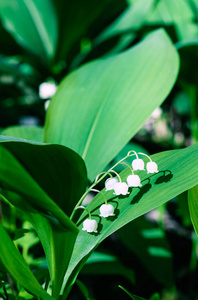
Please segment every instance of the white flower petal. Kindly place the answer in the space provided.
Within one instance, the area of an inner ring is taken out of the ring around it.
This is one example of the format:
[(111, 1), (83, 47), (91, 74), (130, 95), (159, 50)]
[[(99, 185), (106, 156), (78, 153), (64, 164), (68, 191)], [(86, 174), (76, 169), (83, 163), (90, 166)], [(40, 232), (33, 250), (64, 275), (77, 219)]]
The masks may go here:
[(151, 161), (153, 162), (148, 162), (146, 166), (147, 172), (148, 173), (158, 173), (158, 166), (155, 162)]
[(106, 191), (114, 189), (115, 184), (119, 182), (118, 178), (114, 177), (112, 178), (108, 178), (105, 182)]
[(124, 182), (119, 182), (114, 186), (114, 190), (116, 195), (120, 195), (120, 194), (124, 195), (128, 194), (128, 185)]
[(103, 204), (100, 208), (100, 216), (105, 217), (114, 216), (114, 209), (113, 205), (109, 204)]
[(140, 187), (142, 186), (141, 183), (140, 177), (137, 175), (129, 175), (127, 178), (127, 182), (129, 187)]
[(82, 230), (85, 231), (89, 232), (89, 233), (93, 232), (97, 232), (98, 223), (94, 220), (90, 219), (86, 219), (83, 223), (83, 227)]
[(141, 159), (134, 159), (132, 162), (132, 166), (133, 170), (145, 170), (144, 167), (144, 161)]

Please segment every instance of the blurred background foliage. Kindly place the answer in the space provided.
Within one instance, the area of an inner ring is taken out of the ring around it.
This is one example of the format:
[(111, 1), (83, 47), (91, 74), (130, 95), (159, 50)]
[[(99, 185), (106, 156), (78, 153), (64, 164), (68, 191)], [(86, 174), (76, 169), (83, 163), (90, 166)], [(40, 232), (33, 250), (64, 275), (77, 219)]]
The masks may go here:
[[(42, 127), (45, 121), (45, 115), (50, 99), (63, 77), (85, 63), (95, 59), (112, 56), (136, 44), (150, 32), (161, 27), (165, 29), (174, 43), (180, 55), (180, 72), (175, 86), (161, 107), (155, 110), (151, 116), (133, 139), (115, 159), (112, 163), (116, 162), (132, 149), (150, 154), (165, 150), (186, 147), (198, 141), (198, 0), (100, 0), (75, 0), (71, 1), (55, 0), (0, 0), (0, 129), (3, 134), (39, 141), (42, 139)], [(198, 240), (192, 228), (187, 205), (187, 193), (184, 193), (164, 206), (134, 221), (106, 239), (88, 261), (82, 271), (69, 299), (129, 299), (128, 295), (118, 287), (119, 283), (134, 294), (150, 299), (177, 300), (198, 299), (198, 268), (197, 264), (198, 248)], [(42, 284), (47, 276), (47, 268), (42, 249), (34, 230), (15, 208), (2, 203), (0, 213), (0, 219), (3, 211), (3, 223), (30, 266), (35, 270), (34, 274)], [(0, 296), (5, 297), (3, 286), (10, 282), (10, 299), (16, 299), (11, 293), (13, 285), (18, 285), (2, 271), (0, 277)], [(18, 299), (30, 299), (34, 298), (19, 287)], [(18, 125), (23, 126), (23, 131), (18, 132)], [(155, 298), (155, 292), (160, 293)]]

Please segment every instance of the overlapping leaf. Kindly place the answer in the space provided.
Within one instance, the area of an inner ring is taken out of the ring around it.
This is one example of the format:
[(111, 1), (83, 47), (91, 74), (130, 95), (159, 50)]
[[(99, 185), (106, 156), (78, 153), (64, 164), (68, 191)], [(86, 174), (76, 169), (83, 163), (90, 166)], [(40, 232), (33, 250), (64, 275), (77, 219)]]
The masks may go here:
[(170, 91), (175, 81), (177, 74), (179, 65), (177, 52), (166, 34), (163, 30), (158, 30), (150, 35), (138, 45), (121, 54), (108, 59), (100, 60), (90, 63), (80, 68), (66, 77), (60, 85), (56, 94), (52, 100), (47, 113), (47, 117), (44, 134), (44, 142), (58, 143), (69, 147), (81, 155), (85, 160), (88, 170), (89, 178), (93, 179), (124, 146), (136, 132), (157, 106), (161, 104)]
[(25, 213), (34, 226), (39, 236), (45, 252), (47, 259), (53, 287), (53, 296), (57, 299), (65, 272), (72, 252), (75, 240), (79, 230), (66, 214), (70, 214), (78, 199), (83, 192), (87, 184), (85, 164), (82, 159), (73, 151), (65, 147), (58, 145), (48, 145), (30, 142), (4, 136), (1, 136), (0, 151), (0, 178), (1, 192), (6, 199)]
[[(193, 187), (198, 183), (197, 165), (198, 163), (198, 143), (185, 149), (162, 152), (152, 156), (152, 158), (159, 166), (159, 173), (153, 175), (147, 175), (146, 172), (140, 171), (138, 173), (141, 177), (143, 186), (140, 188), (133, 188), (129, 196), (119, 197), (113, 195), (113, 191), (104, 192), (108, 201), (117, 209), (117, 217), (113, 220), (99, 217), (99, 206), (104, 203), (104, 199), (102, 195), (97, 195), (88, 207), (92, 213), (93, 218), (99, 222), (99, 232), (95, 235), (89, 234), (81, 230), (77, 238), (70, 264), (69, 272), (65, 278), (66, 290), (71, 286), (75, 277), (87, 258), (100, 242), (112, 233), (134, 219), (159, 206), (172, 198)], [(89, 216), (84, 212), (79, 221), (79, 229), (82, 229), (82, 221)], [(131, 171), (127, 168), (122, 174), (122, 178), (124, 181)], [(77, 264), (79, 269), (75, 271)]]

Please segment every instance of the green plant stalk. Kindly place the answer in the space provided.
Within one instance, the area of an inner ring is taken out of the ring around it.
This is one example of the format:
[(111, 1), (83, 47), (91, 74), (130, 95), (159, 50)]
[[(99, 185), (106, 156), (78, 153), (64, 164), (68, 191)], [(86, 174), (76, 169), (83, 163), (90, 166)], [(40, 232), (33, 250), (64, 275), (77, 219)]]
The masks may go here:
[[(71, 221), (73, 217), (77, 208), (81, 205), (84, 199), (89, 193), (89, 192), (94, 189), (92, 188), (95, 186), (105, 178), (107, 174), (109, 174), (111, 171), (116, 172), (111, 169), (113, 169), (119, 164), (121, 163), (127, 158), (131, 156), (136, 155), (136, 157), (138, 157), (136, 152), (134, 150), (130, 151), (129, 151), (127, 155), (122, 159), (118, 162), (106, 172), (104, 172), (104, 175), (97, 180), (95, 181), (94, 182), (87, 190), (82, 196), (76, 205), (70, 217)], [(131, 152), (134, 152), (134, 154), (131, 154)], [(99, 175), (103, 173), (103, 172), (99, 174)], [(99, 176), (95, 177), (98, 178), (98, 177)]]

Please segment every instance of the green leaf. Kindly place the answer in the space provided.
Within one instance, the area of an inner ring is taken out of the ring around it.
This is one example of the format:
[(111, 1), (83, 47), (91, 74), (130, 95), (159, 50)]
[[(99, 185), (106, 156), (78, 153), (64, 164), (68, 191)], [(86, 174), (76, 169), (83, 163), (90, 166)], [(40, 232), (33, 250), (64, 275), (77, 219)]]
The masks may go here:
[(66, 214), (70, 214), (77, 201), (84, 191), (87, 184), (86, 171), (83, 160), (74, 152), (68, 148), (58, 145), (48, 145), (34, 142), (22, 142), (20, 139), (1, 136), (0, 150), (0, 178), (1, 192), (6, 199), (25, 213), (34, 226), (38, 234), (46, 254), (50, 273), (53, 284), (53, 294), (56, 298), (59, 293), (64, 275), (72, 252), (75, 240), (79, 230)]
[(13, 36), (20, 45), (25, 48), (42, 58), (46, 60), (46, 58), (51, 59), (54, 55), (56, 47), (57, 39), (57, 23), (55, 11), (51, 0), (36, 0), (32, 1), (26, 0), (10, 0), (9, 3), (3, 0), (0, 0), (0, 14), (2, 19), (3, 25)]
[(33, 275), (24, 259), (22, 257), (20, 253), (16, 248), (8, 235), (1, 224), (0, 222), (0, 232), (1, 240), (2, 240), (0, 244), (0, 258), (6, 268), (13, 278), (20, 284), (29, 292), (37, 296), (47, 300), (52, 300), (55, 299), (45, 292), (45, 291), (40, 285), (36, 279)]
[(8, 127), (1, 132), (1, 135), (13, 137), (39, 142), (42, 142), (43, 140), (43, 128), (38, 126), (10, 126), (12, 127)]
[[(2, 190), (7, 190), (17, 194), (24, 198), (27, 204), (26, 208), (32, 207), (41, 211), (49, 212), (70, 227), (74, 229), (75, 227), (64, 213), (70, 215), (76, 203), (84, 191), (87, 184), (85, 164), (82, 159), (73, 151), (65, 147), (58, 145), (51, 145), (41, 144), (34, 142), (21, 142), (21, 140), (8, 137), (0, 136), (0, 141), (7, 141), (0, 143), (0, 182)], [(16, 198), (13, 193), (13, 205), (16, 205), (20, 208), (25, 208), (24, 201), (19, 200), (18, 203)]]
[(119, 230), (117, 233), (124, 245), (133, 252), (140, 261), (143, 267), (147, 269), (152, 276), (159, 282), (165, 286), (170, 287), (173, 283), (173, 273), (172, 256), (169, 245), (166, 239), (164, 231), (161, 228), (150, 222), (144, 217), (141, 217), (131, 222)]
[(189, 188), (188, 195), (188, 203), (190, 215), (191, 220), (195, 231), (198, 236), (198, 185), (197, 185), (190, 189)]
[(59, 225), (54, 222), (43, 217), (42, 215), (33, 213), (26, 213), (29, 220), (33, 225), (41, 241), (46, 257), (48, 264), (51, 279), (52, 283), (52, 294), (57, 300), (59, 295), (63, 280), (65, 274), (70, 260), (76, 238), (76, 233), (59, 226)]
[(157, 30), (136, 46), (121, 54), (110, 58), (96, 61), (83, 66), (76, 71), (68, 75), (60, 85), (56, 94), (53, 98), (47, 113), (44, 135), (44, 142), (56, 143), (66, 145), (75, 151), (83, 157), (87, 165), (89, 178), (93, 179), (125, 145), (139, 129), (156, 107), (159, 106), (169, 93), (175, 81), (179, 66), (178, 55), (164, 30)]
[[(99, 218), (99, 206), (104, 203), (104, 199), (101, 193), (96, 196), (89, 205), (88, 208), (91, 212), (93, 217), (99, 224), (99, 234), (89, 234), (82, 230), (83, 221), (88, 217), (86, 211), (82, 214), (79, 220), (79, 232), (71, 259), (69, 268), (65, 278), (65, 284), (67, 283), (65, 291), (65, 296), (75, 277), (93, 250), (108, 236), (126, 224), (144, 214), (161, 205), (176, 196), (198, 184), (198, 175), (197, 171), (198, 157), (198, 143), (190, 147), (184, 149), (168, 151), (151, 156), (152, 160), (158, 164), (159, 168), (159, 173), (150, 175), (147, 175), (146, 172), (140, 171), (135, 172), (141, 177), (143, 187), (139, 188), (133, 188), (130, 195), (121, 197), (113, 195), (113, 191), (104, 192), (107, 200), (107, 201), (117, 208), (117, 216), (113, 219)], [(131, 170), (127, 169), (121, 173), (122, 180), (126, 182), (126, 177), (131, 174)], [(74, 271), (76, 265), (79, 269)]]
[(132, 294), (123, 287), (122, 286), (118, 286), (129, 295), (131, 299), (136, 300), (146, 300), (146, 299)]

